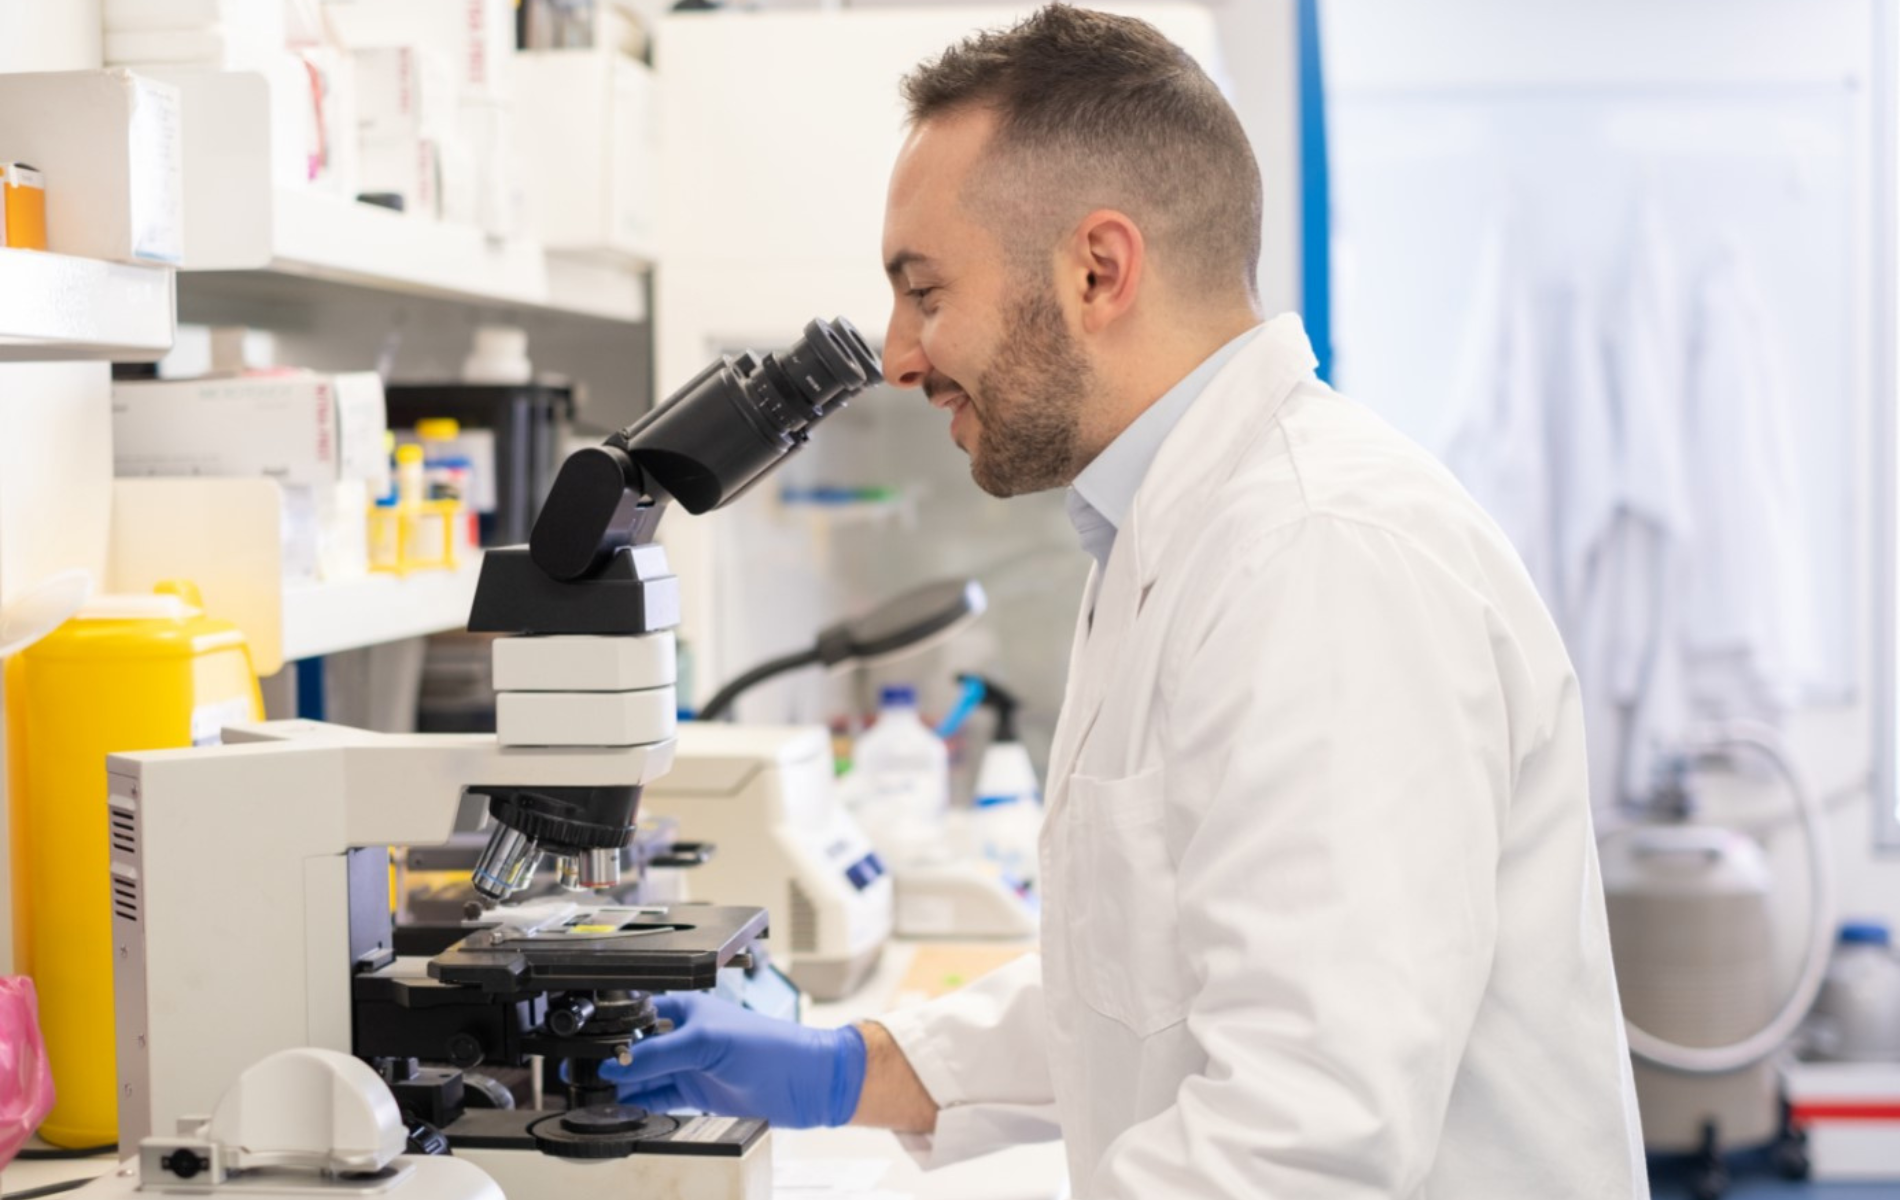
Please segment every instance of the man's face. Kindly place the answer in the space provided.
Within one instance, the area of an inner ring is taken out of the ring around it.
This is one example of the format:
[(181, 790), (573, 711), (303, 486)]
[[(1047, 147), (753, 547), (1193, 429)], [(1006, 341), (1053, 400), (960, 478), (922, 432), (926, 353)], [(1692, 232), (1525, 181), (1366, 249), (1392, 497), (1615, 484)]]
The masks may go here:
[(978, 110), (923, 123), (909, 137), (894, 168), (887, 203), (883, 250), (895, 300), (884, 349), (886, 378), (899, 387), (921, 387), (932, 404), (951, 412), (950, 436), (970, 456), (974, 482), (992, 495), (1009, 496), (1067, 485), (1079, 469), (1080, 416), (1092, 382), (1090, 363), (1072, 332), (1053, 282), (1053, 265), (1042, 257), (1012, 264), (1005, 239), (1010, 231), (987, 228), (961, 199), (993, 127), (994, 117)]

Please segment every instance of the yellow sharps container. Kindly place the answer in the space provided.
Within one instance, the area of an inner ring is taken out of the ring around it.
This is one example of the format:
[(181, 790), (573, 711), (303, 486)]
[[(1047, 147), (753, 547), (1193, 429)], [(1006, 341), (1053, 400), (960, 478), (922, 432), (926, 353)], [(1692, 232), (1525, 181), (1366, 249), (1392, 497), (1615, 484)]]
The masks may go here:
[(39, 1017), (55, 1080), (56, 1102), (39, 1131), (48, 1142), (67, 1147), (110, 1144), (117, 1136), (116, 1082), (106, 757), (113, 753), (217, 743), (224, 724), (263, 719), (263, 707), (246, 642), (236, 626), (204, 616), (197, 589), (186, 582), (160, 583), (152, 596), (100, 596), (54, 632), (7, 661), (8, 775), (12, 828), (16, 969), (33, 977), (39, 996)]

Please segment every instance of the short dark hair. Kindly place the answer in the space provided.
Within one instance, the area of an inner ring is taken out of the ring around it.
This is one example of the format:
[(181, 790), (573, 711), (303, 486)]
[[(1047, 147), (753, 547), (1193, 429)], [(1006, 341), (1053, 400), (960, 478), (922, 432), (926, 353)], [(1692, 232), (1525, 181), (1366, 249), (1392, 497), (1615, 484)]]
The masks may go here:
[(1192, 58), (1147, 22), (1053, 2), (1011, 28), (977, 33), (910, 72), (901, 85), (912, 126), (969, 109), (988, 108), (999, 118), (988, 167), (967, 199), (992, 208), (1008, 241), (1041, 240), (1046, 251), (1089, 209), (1113, 206), (1134, 217), (1155, 252), (1158, 268), (1191, 289), (1215, 295), (1256, 294), (1262, 211), (1262, 178), (1250, 144), (1232, 107)]

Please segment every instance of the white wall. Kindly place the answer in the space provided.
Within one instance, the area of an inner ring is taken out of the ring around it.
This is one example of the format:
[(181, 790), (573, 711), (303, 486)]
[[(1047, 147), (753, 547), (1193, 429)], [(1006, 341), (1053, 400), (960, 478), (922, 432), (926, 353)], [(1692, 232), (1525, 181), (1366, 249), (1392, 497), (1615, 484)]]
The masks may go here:
[[(104, 364), (0, 365), (0, 604), (49, 574), (71, 566), (87, 567), (102, 578), (106, 556), (111, 474), (109, 372)], [(100, 6), (97, 0), (8, 0), (0, 5), (0, 72), (83, 69), (100, 66)], [(0, 820), (0, 974), (11, 970), (13, 938), (10, 820)], [(0, 815), (5, 813), (6, 772), (0, 770)], [(0, 739), (0, 768), (5, 764), (4, 742)], [(4, 717), (4, 696), (0, 694), (0, 717)]]
[(1258, 280), (1263, 311), (1269, 315), (1300, 309), (1301, 256), (1298, 89), (1296, 8), (1293, 0), (1215, 0), (1211, 3), (1221, 58), (1222, 85), (1241, 120), (1262, 167), (1264, 188), (1262, 258)]

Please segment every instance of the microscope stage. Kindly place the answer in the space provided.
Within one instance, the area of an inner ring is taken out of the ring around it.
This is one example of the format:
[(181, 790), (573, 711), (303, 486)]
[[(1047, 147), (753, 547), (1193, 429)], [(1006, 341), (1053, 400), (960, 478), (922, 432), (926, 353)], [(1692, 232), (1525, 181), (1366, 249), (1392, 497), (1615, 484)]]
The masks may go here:
[(558, 923), (531, 926), (505, 925), (473, 933), (429, 961), (429, 975), (442, 983), (476, 987), (494, 994), (611, 989), (650, 992), (711, 989), (718, 983), (718, 971), (767, 933), (768, 914), (760, 908), (684, 904), (661, 907), (582, 907)]

